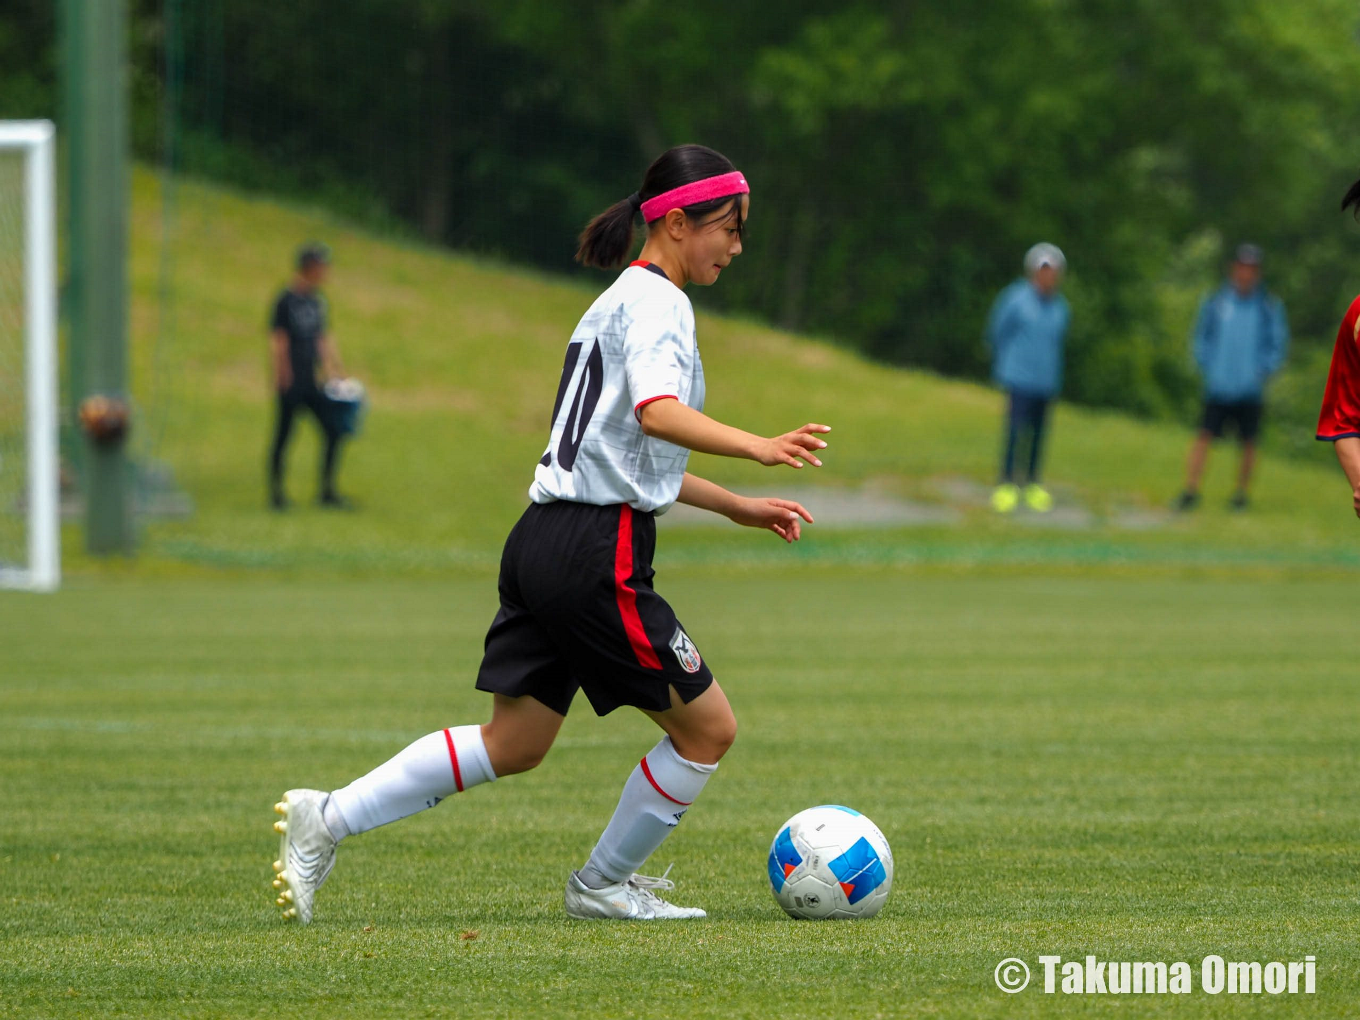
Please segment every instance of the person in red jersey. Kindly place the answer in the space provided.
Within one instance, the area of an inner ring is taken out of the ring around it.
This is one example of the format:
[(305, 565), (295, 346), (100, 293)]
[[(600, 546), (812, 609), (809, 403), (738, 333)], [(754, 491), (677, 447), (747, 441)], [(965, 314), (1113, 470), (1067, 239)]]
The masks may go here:
[[(1339, 328), (1321, 409), (1317, 433), (1317, 440), (1333, 442), (1338, 459), (1351, 487), (1353, 509), (1360, 518), (1360, 296), (1350, 304)], [(1360, 179), (1350, 187), (1343, 200), (1342, 209), (1351, 208), (1360, 219)]]

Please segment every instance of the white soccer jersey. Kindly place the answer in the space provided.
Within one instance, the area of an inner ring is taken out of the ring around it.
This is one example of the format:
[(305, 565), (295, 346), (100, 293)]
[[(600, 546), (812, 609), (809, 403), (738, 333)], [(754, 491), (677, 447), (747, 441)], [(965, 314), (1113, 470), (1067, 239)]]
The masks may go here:
[(655, 267), (634, 263), (595, 301), (577, 326), (569, 343), (554, 408), (548, 447), (538, 466), (528, 495), (536, 504), (564, 500), (603, 505), (626, 503), (640, 511), (665, 511), (678, 497), (690, 450), (642, 433), (637, 414), (645, 403), (671, 396), (700, 411), (706, 391), (689, 298)]

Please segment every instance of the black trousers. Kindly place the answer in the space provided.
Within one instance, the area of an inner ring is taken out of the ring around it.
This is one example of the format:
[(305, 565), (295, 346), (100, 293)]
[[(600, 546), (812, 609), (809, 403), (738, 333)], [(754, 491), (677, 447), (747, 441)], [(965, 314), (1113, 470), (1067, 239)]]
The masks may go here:
[(1009, 483), (1014, 481), (1018, 448), (1023, 441), (1028, 447), (1028, 470), (1026, 479), (1027, 483), (1038, 483), (1049, 398), (1012, 390), (1009, 394), (1009, 403), (1001, 469), (1001, 481)]
[(270, 454), (270, 485), (271, 495), (282, 497), (285, 450), (291, 435), (294, 417), (300, 409), (308, 409), (316, 420), (323, 433), (324, 444), (321, 468), (321, 496), (333, 495), (335, 491), (334, 480), (338, 462), (338, 449), (343, 436), (335, 425), (330, 403), (323, 393), (316, 387), (304, 388), (295, 387), (278, 393), (276, 426)]

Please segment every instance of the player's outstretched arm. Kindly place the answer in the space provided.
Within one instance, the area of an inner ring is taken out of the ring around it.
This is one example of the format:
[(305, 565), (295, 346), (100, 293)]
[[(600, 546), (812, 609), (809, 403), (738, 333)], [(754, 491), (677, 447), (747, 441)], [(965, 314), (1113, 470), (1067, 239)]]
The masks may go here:
[(1352, 488), (1353, 498), (1353, 505), (1356, 515), (1360, 518), (1360, 437), (1351, 436), (1335, 440), (1334, 444), (1337, 457)]
[(797, 502), (772, 497), (744, 497), (733, 493), (712, 482), (687, 472), (684, 476), (678, 498), (679, 502), (721, 514), (741, 525), (769, 530), (790, 543), (799, 539), (802, 521), (813, 522), (811, 514)]
[(785, 465), (801, 469), (807, 463), (820, 468), (821, 462), (814, 453), (828, 445), (819, 435), (831, 431), (829, 426), (812, 423), (780, 436), (764, 438), (721, 423), (671, 397), (644, 404), (639, 415), (643, 433), (701, 453), (753, 460), (766, 466)]

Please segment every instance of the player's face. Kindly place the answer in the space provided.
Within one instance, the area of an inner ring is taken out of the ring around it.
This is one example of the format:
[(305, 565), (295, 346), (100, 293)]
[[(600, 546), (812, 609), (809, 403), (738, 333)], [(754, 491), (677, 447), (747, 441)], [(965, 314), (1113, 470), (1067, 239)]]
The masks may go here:
[(1260, 278), (1260, 270), (1259, 266), (1234, 261), (1231, 272), (1232, 282), (1235, 289), (1242, 294), (1249, 294), (1256, 286)]
[(324, 263), (313, 263), (305, 267), (300, 274), (302, 278), (310, 288), (317, 289), (324, 286), (328, 275), (329, 265)]
[[(719, 215), (712, 220), (686, 231), (683, 243), (688, 279), (698, 285), (710, 285), (716, 282), (722, 271), (742, 250), (742, 240), (738, 229), (737, 206), (734, 200), (726, 216)], [(749, 209), (749, 195), (739, 196), (743, 224)]]
[(1050, 296), (1058, 290), (1061, 283), (1061, 272), (1052, 265), (1044, 264), (1035, 271), (1033, 278), (1034, 284), (1037, 290), (1046, 297)]

